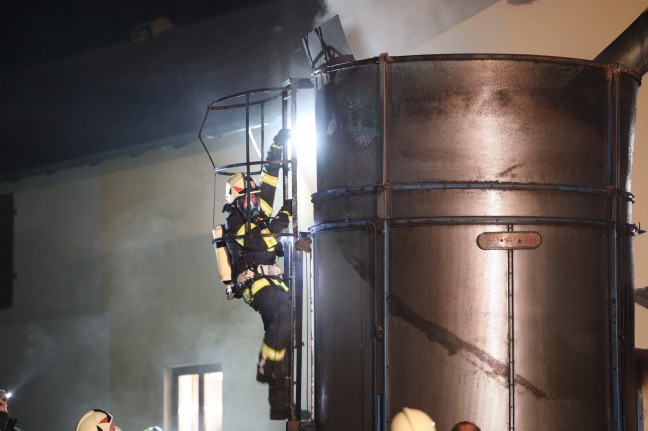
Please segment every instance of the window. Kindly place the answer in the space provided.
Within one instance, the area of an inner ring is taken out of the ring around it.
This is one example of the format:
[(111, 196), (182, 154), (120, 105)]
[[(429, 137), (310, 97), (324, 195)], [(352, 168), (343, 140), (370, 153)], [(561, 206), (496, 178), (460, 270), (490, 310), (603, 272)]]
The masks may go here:
[(172, 373), (172, 408), (173, 428), (178, 431), (222, 431), (222, 413), (223, 407), (222, 392), (223, 374), (219, 366), (214, 364), (173, 368)]

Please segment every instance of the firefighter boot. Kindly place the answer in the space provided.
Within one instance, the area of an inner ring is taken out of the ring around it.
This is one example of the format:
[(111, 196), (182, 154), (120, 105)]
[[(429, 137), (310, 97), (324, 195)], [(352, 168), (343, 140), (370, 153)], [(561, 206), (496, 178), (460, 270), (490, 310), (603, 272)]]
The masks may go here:
[(269, 396), (268, 398), (270, 406), (270, 420), (283, 420), (291, 418), (290, 389), (291, 389), (290, 380), (288, 377), (284, 377), (277, 385), (271, 385), (269, 388)]

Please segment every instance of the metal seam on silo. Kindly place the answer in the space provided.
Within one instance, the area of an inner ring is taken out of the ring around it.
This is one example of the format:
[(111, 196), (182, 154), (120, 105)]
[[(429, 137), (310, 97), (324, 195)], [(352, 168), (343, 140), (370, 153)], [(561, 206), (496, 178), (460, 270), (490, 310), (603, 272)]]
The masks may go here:
[[(390, 377), (389, 368), (390, 364), (389, 359), (389, 318), (388, 299), (390, 288), (390, 284), (389, 280), (390, 274), (390, 261), (389, 257), (390, 243), (390, 233), (387, 201), (389, 197), (390, 191), (383, 188), (383, 197), (384, 201), (383, 216), (383, 295), (382, 299), (383, 315), (383, 341), (384, 345), (383, 352), (384, 357), (383, 362), (384, 369), (383, 402), (382, 429), (387, 430), (387, 425), (390, 408)], [(387, 139), (386, 135), (387, 121), (387, 110), (386, 106), (387, 100), (386, 94), (387, 88), (387, 63), (384, 55), (380, 55), (380, 84), (381, 136), (380, 140), (381, 144), (381, 185), (385, 186), (387, 177), (386, 149)]]
[[(610, 218), (612, 223), (610, 231), (610, 254), (611, 266), (610, 279), (611, 301), (611, 341), (612, 393), (612, 415), (613, 427), (620, 431), (622, 427), (620, 398), (621, 394), (620, 387), (620, 368), (618, 346), (618, 309), (617, 305), (618, 299), (618, 246), (618, 205), (617, 200), (613, 198), (610, 202)], [(609, 138), (608, 142), (610, 158), (609, 162), (611, 171), (609, 176), (610, 182), (609, 186), (615, 188), (619, 186), (619, 165), (620, 161), (619, 134), (619, 75), (615, 70), (612, 74), (608, 85), (609, 93), (609, 108), (610, 112)]]
[[(393, 190), (433, 190), (437, 189), (450, 190), (476, 189), (481, 190), (485, 189), (504, 190), (552, 191), (575, 193), (594, 194), (602, 194), (615, 193), (624, 197), (629, 200), (634, 201), (634, 194), (621, 189), (606, 187), (607, 188), (564, 185), (530, 184), (506, 183), (480, 182), (460, 183), (453, 182), (451, 183), (445, 182), (432, 182), (430, 183), (391, 183), (384, 187)], [(358, 195), (376, 192), (378, 187), (373, 185), (362, 187), (336, 188), (315, 193), (311, 196), (313, 202), (328, 198)]]
[(312, 422), (316, 420), (315, 413), (315, 351), (314, 308), (314, 260), (315, 258), (313, 253), (307, 253), (309, 264), (310, 273), (309, 276), (309, 314), (310, 326), (309, 330), (310, 340), (310, 362), (311, 360), (310, 375), (310, 413)]
[(618, 317), (617, 300), (618, 302), (616, 273), (618, 270), (618, 265), (616, 248), (617, 240), (617, 234), (616, 229), (613, 225), (610, 229), (610, 310), (610, 341), (612, 377), (612, 414), (613, 430), (621, 431), (620, 416), (620, 406), (617, 397), (620, 396), (619, 381), (618, 332)]
[[(507, 273), (508, 305), (508, 324), (509, 340), (508, 351), (509, 371), (509, 430), (515, 431), (515, 342), (514, 319), (514, 297), (513, 258), (514, 256), (512, 248), (507, 253), (508, 275)], [(513, 224), (507, 224), (507, 232), (513, 232)]]
[[(492, 225), (493, 224), (529, 224), (552, 225), (563, 225), (587, 227), (609, 229), (612, 223), (608, 221), (579, 219), (569, 218), (547, 217), (499, 217), (485, 216), (481, 217), (463, 216), (444, 217), (427, 217), (400, 219), (393, 219), (389, 222), (393, 225), (439, 224), (453, 225), (474, 224)], [(315, 233), (324, 231), (354, 229), (365, 228), (376, 221), (372, 219), (357, 221), (343, 221), (337, 222), (321, 223), (311, 228), (311, 232)], [(620, 224), (631, 231), (635, 231), (637, 226), (627, 223)]]

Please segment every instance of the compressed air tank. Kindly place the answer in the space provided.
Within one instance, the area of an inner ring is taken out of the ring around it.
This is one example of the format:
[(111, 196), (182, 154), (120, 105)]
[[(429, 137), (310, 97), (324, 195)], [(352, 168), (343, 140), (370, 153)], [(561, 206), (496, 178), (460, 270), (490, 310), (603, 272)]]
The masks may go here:
[(443, 431), (462, 420), (470, 420), (485, 430), (563, 431), (636, 430), (638, 425), (633, 356), (632, 239), (637, 229), (632, 224), (630, 182), (637, 91), (641, 77), (623, 66), (568, 58), (516, 55), (456, 55), (381, 57), (326, 67), (316, 73), (318, 146), (317, 191), (313, 196), (315, 223), (312, 229), (314, 265), (314, 416), (318, 431), (347, 430), (388, 430), (390, 418), (405, 406), (425, 411)]

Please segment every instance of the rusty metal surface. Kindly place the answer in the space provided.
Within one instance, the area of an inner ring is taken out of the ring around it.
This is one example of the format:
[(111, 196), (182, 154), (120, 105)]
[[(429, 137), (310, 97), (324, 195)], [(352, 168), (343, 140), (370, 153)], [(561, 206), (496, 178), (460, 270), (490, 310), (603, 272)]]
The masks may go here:
[(316, 103), (317, 152), (318, 173), (317, 178), (317, 190), (322, 191), (341, 187), (345, 188), (375, 184), (379, 181), (380, 166), (375, 163), (380, 158), (379, 125), (379, 95), (377, 91), (378, 71), (375, 64), (367, 64), (351, 69), (327, 74), (326, 97), (317, 97)]
[[(471, 418), (483, 429), (505, 429), (508, 403), (507, 384), (507, 295), (506, 253), (490, 253), (486, 255), (475, 245), (475, 237), (483, 231), (481, 226), (400, 227), (392, 229), (391, 272), (392, 285), (389, 298), (391, 343), (389, 347), (391, 403), (394, 411), (409, 405), (417, 406), (430, 414), (440, 429), (448, 429), (456, 422)], [(529, 382), (529, 390), (542, 393), (542, 389)], [(414, 267), (413, 259), (422, 259)], [(405, 253), (401, 246), (406, 246), (410, 253)], [(497, 231), (505, 226), (496, 226)]]
[(333, 231), (315, 235), (313, 244), (315, 268), (326, 268), (328, 270), (315, 272), (314, 288), (315, 316), (315, 415), (318, 431), (337, 430), (372, 430), (374, 422), (373, 416), (374, 408), (374, 330), (373, 309), (375, 301), (374, 258), (374, 235), (365, 229), (354, 229), (345, 231)]
[(646, 55), (648, 52), (648, 39), (647, 35), (648, 21), (648, 11), (644, 11), (640, 16), (596, 57), (595, 61), (606, 63), (621, 63), (637, 72), (638, 74), (643, 75), (648, 71), (648, 59)]
[[(534, 430), (635, 430), (630, 418), (637, 400), (626, 384), (633, 379), (631, 347), (631, 238), (626, 238), (631, 218), (629, 184), (638, 76), (626, 69), (573, 59), (503, 55), (444, 55), (377, 59), (336, 67), (317, 77), (318, 191), (313, 197), (316, 224), (314, 230), (316, 321), (316, 420), (323, 430), (342, 429), (387, 430), (390, 417), (404, 406), (422, 408), (431, 415), (440, 429), (449, 429), (458, 420), (471, 419), (484, 429)], [(481, 250), (476, 238), (493, 232), (500, 239), (518, 239), (523, 232), (537, 234), (524, 238), (526, 250), (515, 246), (516, 241), (496, 250)], [(355, 366), (344, 360), (351, 345), (376, 344), (361, 354), (365, 362), (353, 373), (343, 367)], [(366, 340), (371, 332), (340, 331), (340, 321), (372, 329), (382, 336)], [(362, 227), (373, 221), (376, 231), (369, 235)], [(335, 303), (339, 291), (352, 296)]]

